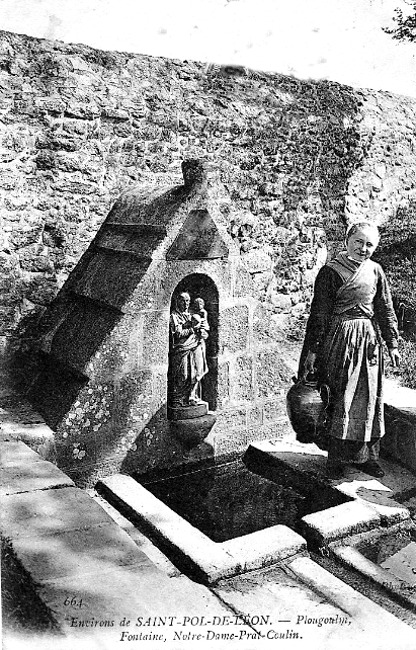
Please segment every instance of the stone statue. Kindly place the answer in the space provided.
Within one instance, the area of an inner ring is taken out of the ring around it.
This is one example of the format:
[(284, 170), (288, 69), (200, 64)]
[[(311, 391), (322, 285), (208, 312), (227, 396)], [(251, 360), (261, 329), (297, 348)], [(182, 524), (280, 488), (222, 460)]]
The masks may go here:
[(170, 316), (171, 348), (170, 361), (171, 407), (185, 407), (204, 403), (199, 395), (200, 389), (200, 382), (202, 378), (208, 371), (206, 356), (205, 341), (208, 337), (209, 326), (206, 311), (204, 307), (204, 301), (200, 298), (196, 298), (192, 305), (192, 313), (189, 309), (191, 300), (188, 292), (182, 292), (177, 296), (175, 307)]
[(194, 299), (192, 306), (192, 314), (199, 316), (204, 323), (203, 327), (205, 330), (209, 330), (209, 327), (207, 317), (207, 312), (205, 309), (205, 304), (203, 299), (199, 297)]

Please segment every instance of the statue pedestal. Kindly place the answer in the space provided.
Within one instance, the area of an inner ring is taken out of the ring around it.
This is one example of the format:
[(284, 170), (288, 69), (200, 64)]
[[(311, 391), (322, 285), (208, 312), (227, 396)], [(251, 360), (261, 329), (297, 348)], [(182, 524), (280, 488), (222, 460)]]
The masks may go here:
[(188, 450), (198, 447), (207, 437), (215, 423), (216, 417), (214, 413), (208, 412), (209, 413), (203, 416), (184, 419), (170, 420), (169, 425), (170, 433)]
[(168, 406), (167, 411), (168, 419), (172, 421), (181, 420), (185, 420), (198, 418), (206, 416), (208, 412), (208, 403), (203, 401), (199, 404), (195, 404), (184, 406), (172, 407)]

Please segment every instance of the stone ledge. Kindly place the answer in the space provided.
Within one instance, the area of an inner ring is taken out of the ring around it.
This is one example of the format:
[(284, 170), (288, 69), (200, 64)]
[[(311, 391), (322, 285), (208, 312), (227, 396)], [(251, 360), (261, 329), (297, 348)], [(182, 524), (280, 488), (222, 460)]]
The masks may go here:
[(236, 573), (232, 556), (173, 511), (132, 478), (125, 475), (117, 474), (99, 481), (96, 488), (109, 502), (125, 512), (142, 526), (145, 532), (155, 539), (172, 554), (176, 556), (181, 564), (186, 566), (198, 577), (209, 583), (215, 582), (221, 578)]
[[(380, 516), (380, 522), (383, 527), (391, 526), (397, 523), (410, 520), (410, 515), (409, 510), (398, 502), (391, 496), (392, 490), (376, 479), (362, 481), (356, 479), (337, 484), (336, 489), (346, 495), (354, 498), (357, 502), (362, 503), (371, 508)], [(369, 486), (371, 483), (372, 490), (368, 487), (365, 488), (365, 496), (361, 496), (363, 486)]]
[(204, 401), (198, 404), (194, 404), (186, 406), (179, 407), (169, 406), (167, 408), (168, 420), (179, 421), (193, 420), (205, 417), (208, 413), (208, 403)]
[(33, 408), (30, 404), (23, 399), (9, 396), (0, 401), (0, 441), (21, 441), (25, 443), (45, 460), (54, 463), (56, 462), (56, 452), (54, 432), (45, 422), (42, 418)]
[(156, 540), (195, 576), (210, 584), (216, 583), (220, 579), (267, 566), (297, 554), (306, 553), (306, 542), (302, 537), (285, 526), (278, 525), (232, 540), (217, 544), (181, 517), (129, 476), (118, 474), (100, 481), (97, 486), (97, 490), (118, 507), (139, 522), (145, 531)]
[(267, 469), (269, 478), (281, 483), (287, 481), (301, 492), (307, 486), (309, 494), (318, 495), (320, 507), (315, 510), (323, 511), (348, 499), (357, 501), (373, 509), (380, 517), (381, 526), (389, 526), (410, 519), (409, 509), (402, 505), (402, 492), (407, 493), (409, 489), (414, 490), (414, 479), (408, 470), (391, 462), (384, 461), (383, 466), (386, 472), (385, 478), (379, 480), (360, 472), (359, 467), (350, 467), (347, 476), (337, 481), (329, 481), (325, 476), (326, 454), (314, 445), (271, 440), (251, 443), (245, 457), (247, 464), (260, 464), (263, 472)]
[(395, 576), (389, 571), (377, 565), (360, 553), (357, 549), (352, 546), (334, 546), (331, 550), (334, 555), (345, 565), (357, 571), (390, 593), (395, 598), (413, 610), (416, 610), (416, 593), (412, 593), (409, 589), (409, 585)]
[(258, 531), (222, 543), (222, 546), (237, 559), (240, 565), (240, 572), (245, 572), (263, 568), (274, 563), (282, 561), (299, 554), (307, 554), (307, 547), (306, 540), (298, 534), (286, 526), (282, 525), (276, 525), (263, 530)]
[(398, 461), (406, 467), (416, 473), (416, 391), (411, 389), (395, 385), (393, 381), (387, 380), (385, 390), (385, 408), (386, 434), (382, 440), (382, 454)]
[[(294, 560), (288, 565), (288, 569), (299, 579), (318, 593), (322, 594), (327, 601), (334, 604), (348, 614), (370, 637), (370, 629), (374, 629), (374, 640), (378, 637), (381, 621), (384, 629), (389, 629), (389, 635), (395, 634), (400, 640), (400, 647), (412, 649), (416, 640), (416, 632), (394, 616), (367, 598), (308, 558), (302, 557)], [(388, 647), (382, 644), (377, 644), (377, 647)]]
[(316, 543), (320, 546), (326, 544), (331, 541), (380, 526), (381, 521), (380, 516), (374, 509), (357, 501), (346, 503), (321, 511), (303, 517), (301, 521), (301, 527), (307, 539)]

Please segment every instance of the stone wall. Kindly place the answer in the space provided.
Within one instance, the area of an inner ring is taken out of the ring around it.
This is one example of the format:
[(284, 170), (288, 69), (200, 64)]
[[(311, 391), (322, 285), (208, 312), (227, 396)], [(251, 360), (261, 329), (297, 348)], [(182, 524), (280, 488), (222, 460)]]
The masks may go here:
[[(0, 42), (0, 267), (2, 271), (0, 291), (1, 341), (4, 374), (16, 347), (29, 346), (33, 324), (58, 291), (95, 234), (121, 190), (137, 182), (181, 183), (180, 166), (182, 159), (206, 157), (216, 162), (239, 216), (229, 218), (228, 231), (239, 245), (272, 325), (283, 313), (291, 319), (286, 335), (293, 340), (301, 338), (314, 276), (326, 257), (326, 247), (339, 247), (344, 222), (363, 215), (384, 223), (387, 246), (384, 258), (398, 301), (412, 300), (414, 280), (408, 278), (406, 287), (390, 265), (392, 244), (407, 242), (414, 236), (416, 101), (384, 92), (360, 91), (328, 81), (303, 81), (281, 75), (122, 53), (104, 52), (80, 45), (69, 45), (2, 32)], [(271, 329), (260, 336), (272, 336)]]
[[(121, 194), (95, 238), (39, 324), (38, 357), (33, 381), (28, 382), (28, 396), (54, 429), (58, 463), (80, 485), (93, 486), (98, 478), (121, 471), (146, 473), (198, 461), (210, 462), (217, 457), (243, 452), (251, 440), (282, 437), (286, 433), (285, 396), (293, 371), (289, 363), (293, 352), (285, 337), (289, 314), (276, 314), (272, 306), (260, 301), (253, 277), (228, 232), (226, 215), (236, 211), (212, 164), (195, 160), (184, 163), (184, 184), (176, 188), (139, 185)], [(184, 290), (204, 300), (210, 329), (205, 345), (208, 373), (202, 378), (202, 396), (211, 409), (190, 417), (189, 406), (172, 409), (172, 380), (169, 373), (170, 354), (169, 317), (177, 295)]]

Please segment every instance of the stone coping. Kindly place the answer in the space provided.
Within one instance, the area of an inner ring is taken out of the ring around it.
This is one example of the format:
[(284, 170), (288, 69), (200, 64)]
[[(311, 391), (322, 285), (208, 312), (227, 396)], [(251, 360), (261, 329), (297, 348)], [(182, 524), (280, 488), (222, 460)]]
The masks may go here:
[[(331, 574), (309, 558), (299, 557), (290, 562), (287, 567), (298, 579), (318, 593), (322, 594), (326, 601), (333, 603), (351, 617), (363, 629), (356, 639), (361, 647), (366, 647), (363, 634), (364, 630), (370, 637), (371, 641), (375, 641), (376, 645), (367, 646), (372, 648), (392, 647), (387, 645), (379, 638), (380, 626), (389, 630), (388, 644), (390, 644), (392, 638), (397, 634), (398, 644), (402, 650), (413, 648), (416, 640), (416, 634), (414, 630), (410, 629), (393, 615), (380, 607), (377, 603), (373, 602), (350, 586)], [(354, 647), (353, 635), (351, 635), (351, 644), (347, 647)]]
[[(301, 529), (306, 538), (315, 546), (324, 546), (333, 540), (381, 525), (381, 516), (375, 509), (331, 485), (319, 475), (314, 463), (309, 467), (309, 457), (304, 453), (299, 455), (299, 460), (296, 453), (296, 446), (284, 443), (280, 445), (275, 441), (260, 441), (251, 444), (246, 454), (251, 461), (268, 467), (268, 475), (272, 480), (282, 478), (288, 472), (288, 479), (300, 485), (303, 483), (312, 487), (316, 493), (328, 490), (328, 504), (339, 497), (338, 503), (332, 507), (327, 507), (305, 516), (301, 520)], [(313, 461), (319, 463), (323, 452), (319, 451)], [(279, 454), (286, 453), (287, 463)], [(332, 492), (335, 499), (330, 499)], [(344, 495), (345, 502), (341, 503)]]
[[(355, 480), (343, 482), (336, 485), (336, 489), (345, 494), (351, 496), (358, 502), (372, 508), (380, 516), (380, 524), (383, 526), (390, 526), (400, 522), (408, 521), (410, 518), (409, 510), (391, 497), (392, 490), (384, 485), (382, 482), (377, 479), (369, 480), (365, 481)], [(365, 487), (365, 496), (359, 495), (364, 485)], [(371, 499), (375, 493), (376, 499), (371, 501)], [(379, 495), (383, 493), (383, 498)]]
[[(305, 538), (318, 547), (327, 546), (332, 542), (361, 532), (376, 529), (410, 517), (406, 508), (397, 508), (398, 504), (382, 507), (359, 498), (355, 493), (349, 494), (340, 486), (331, 486), (326, 482), (325, 488), (335, 494), (335, 506), (326, 508), (305, 516), (301, 519), (301, 528), (304, 538), (285, 526), (278, 525), (222, 543), (216, 543), (177, 514), (130, 476), (119, 474), (101, 480), (97, 485), (97, 491), (134, 521), (185, 569), (202, 581), (212, 584), (225, 577), (264, 567), (297, 554), (307, 554)], [(275, 455), (282, 447), (273, 441), (260, 441), (249, 446), (249, 457), (265, 461), (268, 467), (276, 465), (275, 479), (279, 478), (279, 468), (283, 462)], [(317, 489), (323, 480), (316, 476)], [(344, 503), (337, 501), (338, 497), (345, 497)], [(292, 452), (293, 446), (282, 445)]]
[(398, 409), (403, 409), (408, 412), (413, 413), (416, 418), (416, 390), (401, 386), (395, 380), (389, 379), (385, 379), (384, 386), (384, 391), (383, 395), (384, 403)]
[(340, 560), (343, 564), (365, 576), (386, 591), (397, 600), (414, 611), (416, 611), (416, 585), (411, 585), (401, 578), (397, 577), (394, 573), (370, 560), (359, 549), (366, 544), (374, 544), (392, 536), (396, 539), (399, 534), (404, 532), (409, 535), (409, 541), (416, 541), (416, 527), (412, 522), (398, 523), (386, 530), (374, 530), (354, 535), (342, 540), (341, 542), (337, 541), (329, 544), (330, 553)]
[(372, 529), (379, 526), (381, 522), (380, 516), (374, 509), (360, 502), (354, 501), (320, 511), (306, 516), (302, 518), (301, 523), (302, 529), (307, 539), (319, 546), (324, 546), (333, 540), (366, 530)]
[[(383, 482), (369, 476), (366, 480), (358, 470), (351, 470), (350, 477), (337, 482), (326, 479), (324, 473), (324, 459), (325, 453), (311, 445), (315, 448), (313, 452), (304, 449), (305, 445), (270, 440), (251, 443), (246, 455), (251, 461), (267, 467), (269, 477), (277, 480), (287, 474), (291, 481), (300, 484), (308, 484), (317, 492), (327, 491), (327, 497), (330, 498), (332, 493), (345, 498), (345, 503), (339, 502), (332, 507), (323, 508), (302, 518), (302, 532), (314, 543), (321, 545), (342, 537), (381, 526), (388, 526), (410, 520), (410, 511), (393, 498), (398, 489), (398, 481), (390, 479)], [(409, 478), (405, 476), (407, 483)]]
[(383, 455), (394, 459), (401, 464), (409, 469), (415, 474), (416, 472), (416, 390), (400, 386), (394, 380), (386, 380), (384, 391), (386, 430), (386, 434), (382, 440), (381, 449)]
[[(318, 547), (325, 548), (345, 565), (355, 570), (385, 590), (394, 598), (416, 612), (416, 589), (386, 569), (371, 561), (358, 548), (365, 543), (376, 543), (388, 537), (395, 536), (401, 531), (410, 531), (412, 538), (416, 540), (416, 526), (411, 520), (409, 510), (389, 495), (400, 497), (399, 486), (405, 487), (411, 476), (402, 477), (403, 469), (399, 468), (398, 476), (391, 476), (383, 483), (379, 479), (360, 480), (360, 474), (342, 482), (332, 485), (333, 489), (352, 499), (351, 501), (307, 515), (301, 519), (301, 532), (309, 542)], [(294, 462), (293, 458), (296, 445), (285, 443), (281, 445), (275, 441), (261, 441), (250, 444), (250, 455), (264, 460), (275, 473), (276, 479), (281, 472), (285, 457), (289, 459), (291, 470), (318, 484), (323, 479), (316, 472), (312, 475), (305, 469), (309, 467), (308, 453), (300, 453), (298, 461)], [(365, 484), (367, 499), (359, 494)], [(316, 459), (311, 457), (316, 464)], [(375, 493), (377, 497), (373, 500)]]
[(284, 525), (277, 525), (234, 539), (219, 543), (215, 542), (189, 523), (158, 499), (130, 476), (118, 474), (101, 480), (97, 485), (97, 491), (136, 522), (172, 556), (193, 575), (205, 582), (212, 584), (223, 578), (264, 567), (296, 555), (307, 553), (305, 539)]

